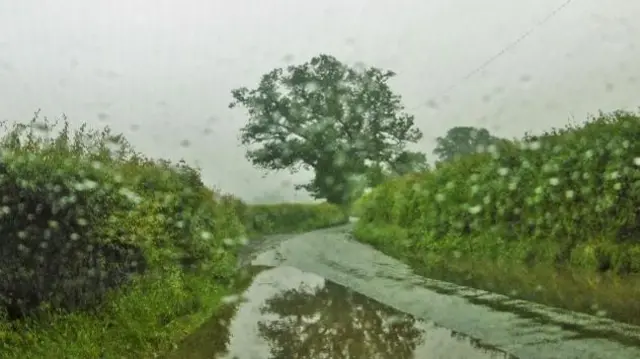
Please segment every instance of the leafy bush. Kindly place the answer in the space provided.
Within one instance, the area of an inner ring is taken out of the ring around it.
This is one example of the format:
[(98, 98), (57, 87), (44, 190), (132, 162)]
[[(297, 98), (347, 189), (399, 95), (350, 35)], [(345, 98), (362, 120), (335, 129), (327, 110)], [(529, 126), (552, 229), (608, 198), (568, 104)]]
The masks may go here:
[(283, 203), (281, 204), (271, 204), (253, 205), (249, 206), (246, 213), (245, 222), (246, 227), (250, 234), (257, 234), (291, 233), (323, 228), (334, 226), (348, 222), (348, 216), (344, 210), (340, 207), (329, 203)]
[(488, 152), (469, 155), (440, 164), (433, 170), (388, 181), (367, 195), (356, 233), (361, 233), (360, 239), (375, 242), (367, 228), (383, 225), (399, 227), (407, 232), (412, 246), (422, 251), (463, 254), (493, 260), (512, 260), (581, 266), (601, 271), (614, 270), (619, 273), (640, 272), (640, 156), (640, 114), (618, 111), (609, 114), (601, 113), (579, 126), (571, 125), (561, 129), (555, 129), (538, 137), (526, 136), (521, 140), (501, 141), (491, 146)]
[(350, 215), (351, 215), (355, 217), (359, 217), (365, 214), (366, 212), (366, 207), (369, 202), (368, 197), (368, 193), (366, 193), (354, 200), (351, 206), (350, 211)]
[[(0, 351), (3, 357), (35, 357), (82, 358), (119, 355), (145, 357), (167, 349), (188, 329), (198, 325), (216, 309), (214, 299), (229, 291), (237, 260), (228, 240), (244, 236), (245, 230), (229, 197), (212, 191), (201, 184), (199, 171), (183, 163), (173, 164), (146, 158), (135, 152), (122, 136), (114, 136), (107, 127), (102, 131), (90, 131), (84, 126), (72, 133), (66, 121), (57, 136), (48, 136), (57, 124), (35, 118), (29, 125), (20, 124), (12, 126), (1, 140), (0, 192), (2, 196), (0, 230), (3, 239), (0, 243), (0, 306)], [(111, 333), (117, 342), (105, 341), (105, 335)]]

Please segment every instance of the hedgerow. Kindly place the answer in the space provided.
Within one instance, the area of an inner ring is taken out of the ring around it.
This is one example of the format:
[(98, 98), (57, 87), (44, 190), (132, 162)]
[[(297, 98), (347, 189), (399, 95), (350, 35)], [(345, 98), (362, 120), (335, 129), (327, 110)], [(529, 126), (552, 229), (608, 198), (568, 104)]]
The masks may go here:
[[(237, 267), (237, 245), (246, 235), (245, 222), (251, 218), (252, 208), (234, 196), (207, 188), (201, 181), (199, 171), (183, 162), (176, 163), (148, 158), (136, 152), (121, 135), (113, 135), (108, 127), (100, 131), (90, 130), (84, 126), (72, 132), (66, 119), (57, 134), (53, 133), (59, 123), (36, 118), (30, 123), (5, 127), (6, 134), (0, 141), (0, 236), (0, 357), (5, 358), (151, 358), (168, 351), (215, 312), (224, 296), (234, 292)], [(308, 225), (334, 220), (323, 211), (317, 211), (318, 221), (307, 220)], [(281, 220), (268, 229), (273, 232), (289, 230), (290, 226), (277, 227), (286, 221)]]
[(247, 208), (245, 215), (245, 224), (247, 229), (250, 233), (269, 234), (286, 232), (291, 233), (299, 232), (329, 227), (343, 224), (348, 222), (348, 213), (339, 206), (324, 202), (322, 203), (297, 203), (263, 204), (253, 205)]
[(366, 209), (366, 206), (368, 202), (368, 193), (363, 193), (360, 197), (354, 200), (350, 207), (349, 211), (350, 215), (354, 216), (355, 217), (359, 217), (363, 214)]
[[(503, 141), (491, 147), (488, 152), (470, 155), (441, 164), (429, 171), (389, 181), (374, 189), (364, 201), (355, 234), (361, 240), (384, 246), (402, 247), (403, 252), (418, 256), (433, 254), (477, 257), (485, 260), (559, 264), (619, 273), (640, 272), (640, 141), (640, 115), (634, 112), (616, 111), (589, 118), (584, 124), (555, 129), (536, 137), (527, 135), (521, 140)], [(395, 233), (401, 240), (384, 238), (383, 233)]]

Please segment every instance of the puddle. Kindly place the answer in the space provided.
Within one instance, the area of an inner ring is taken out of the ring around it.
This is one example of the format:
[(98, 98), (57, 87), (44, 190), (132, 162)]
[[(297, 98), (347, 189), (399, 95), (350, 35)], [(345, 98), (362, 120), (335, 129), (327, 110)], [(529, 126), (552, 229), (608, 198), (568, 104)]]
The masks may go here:
[(598, 317), (588, 316), (531, 303), (517, 301), (495, 294), (462, 287), (454, 284), (425, 278), (415, 273), (409, 266), (351, 238), (347, 230), (325, 230), (306, 233), (284, 241), (270, 250), (259, 253), (251, 263), (255, 265), (276, 266), (290, 266), (319, 275), (379, 302), (420, 319), (460, 332), (507, 351), (522, 359), (529, 358), (535, 359), (640, 358), (640, 328)]
[(323, 278), (318, 275), (287, 266), (261, 269), (237, 304), (227, 306), (221, 313), (189, 338), (170, 358), (271, 359), (419, 359), (424, 358), (435, 359), (516, 358), (497, 349), (461, 334), (406, 314)]
[(276, 359), (319, 358), (379, 358), (441, 358), (600, 359), (640, 359), (640, 328), (602, 318), (557, 309), (422, 277), (405, 264), (349, 237), (349, 226), (316, 231), (266, 242), (249, 255), (253, 273), (246, 282), (244, 298), (192, 336), (172, 358)]

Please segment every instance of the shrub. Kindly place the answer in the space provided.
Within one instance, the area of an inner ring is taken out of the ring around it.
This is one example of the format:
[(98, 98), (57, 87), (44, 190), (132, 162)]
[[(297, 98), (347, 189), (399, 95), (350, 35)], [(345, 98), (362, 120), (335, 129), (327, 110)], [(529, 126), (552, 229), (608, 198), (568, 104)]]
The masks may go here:
[(640, 228), (640, 143), (640, 117), (637, 113), (618, 111), (609, 114), (601, 113), (580, 126), (572, 125), (562, 129), (554, 129), (538, 137), (526, 136), (521, 140), (501, 141), (485, 153), (474, 154), (441, 164), (431, 171), (404, 177), (384, 183), (367, 196), (367, 205), (358, 225), (362, 228), (379, 224), (394, 225), (406, 229), (415, 245), (430, 251), (450, 249), (452, 241), (466, 255), (482, 256), (487, 259), (503, 259), (511, 256), (518, 260), (579, 265), (603, 271), (611, 269), (621, 272), (640, 271), (640, 258), (628, 254), (637, 251)]
[(348, 216), (346, 212), (338, 206), (327, 203), (284, 203), (280, 204), (272, 204), (250, 205), (247, 210), (245, 220), (245, 224), (248, 232), (254, 234), (291, 233), (323, 228), (334, 226), (348, 222)]
[(360, 217), (365, 214), (367, 210), (366, 209), (367, 205), (371, 202), (368, 198), (368, 193), (364, 193), (358, 198), (354, 200), (352, 205), (351, 206), (350, 211), (350, 215), (354, 216), (355, 217)]
[(11, 127), (1, 141), (0, 184), (0, 234), (4, 237), (0, 244), (0, 309), (0, 351), (4, 357), (85, 358), (103, 356), (149, 357), (169, 349), (171, 345), (210, 316), (220, 297), (229, 291), (237, 262), (234, 250), (229, 250), (230, 240), (243, 236), (245, 231), (233, 199), (206, 188), (201, 182), (199, 171), (181, 162), (177, 164), (146, 158), (135, 152), (122, 136), (112, 134), (110, 130), (90, 131), (84, 126), (72, 133), (66, 121), (57, 136), (48, 136), (57, 124), (36, 118), (29, 125), (19, 124)]

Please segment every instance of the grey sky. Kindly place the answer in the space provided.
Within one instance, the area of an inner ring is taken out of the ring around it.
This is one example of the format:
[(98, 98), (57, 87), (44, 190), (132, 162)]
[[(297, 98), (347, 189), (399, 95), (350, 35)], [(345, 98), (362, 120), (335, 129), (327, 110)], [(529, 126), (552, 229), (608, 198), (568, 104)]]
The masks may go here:
[[(581, 120), (587, 112), (640, 106), (640, 47), (640, 2), (627, 0), (574, 0), (567, 8), (481, 72), (456, 86), (445, 103), (438, 95), (543, 19), (565, 0), (331, 0), (317, 1), (283, 0), (185, 0), (181, 1), (123, 0), (101, 1), (93, 0), (0, 0), (0, 119), (27, 120), (38, 107), (51, 118), (65, 112), (74, 124), (108, 125), (125, 133), (138, 149), (152, 155), (199, 162), (207, 182), (250, 199), (274, 193), (292, 200), (292, 188), (281, 184), (283, 180), (299, 182), (306, 178), (280, 174), (263, 179), (244, 159), (243, 149), (237, 147), (237, 129), (243, 125), (242, 110), (228, 110), (231, 88), (255, 85), (262, 73), (291, 62), (302, 62), (323, 51), (344, 60), (392, 69), (399, 74), (393, 84), (417, 118), (426, 138), (420, 146), (430, 153), (434, 138), (455, 125), (483, 125), (502, 136), (517, 136), (528, 130), (537, 131), (564, 124), (571, 114)], [(439, 104), (435, 109), (427, 104), (432, 98)]]

